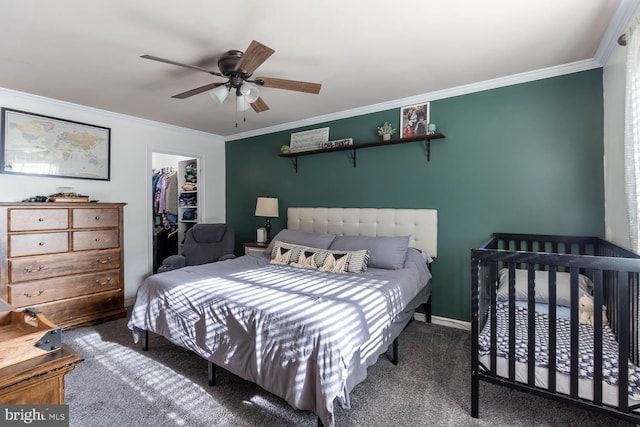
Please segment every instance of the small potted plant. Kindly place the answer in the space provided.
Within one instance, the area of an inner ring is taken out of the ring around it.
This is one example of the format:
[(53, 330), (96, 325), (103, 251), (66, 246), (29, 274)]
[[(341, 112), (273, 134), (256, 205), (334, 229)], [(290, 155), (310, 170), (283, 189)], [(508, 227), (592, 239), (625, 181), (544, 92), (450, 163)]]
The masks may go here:
[(386, 121), (383, 125), (378, 127), (377, 130), (378, 134), (383, 137), (383, 140), (388, 140), (392, 137), (390, 136), (395, 133), (396, 129), (392, 127), (392, 125), (387, 122)]

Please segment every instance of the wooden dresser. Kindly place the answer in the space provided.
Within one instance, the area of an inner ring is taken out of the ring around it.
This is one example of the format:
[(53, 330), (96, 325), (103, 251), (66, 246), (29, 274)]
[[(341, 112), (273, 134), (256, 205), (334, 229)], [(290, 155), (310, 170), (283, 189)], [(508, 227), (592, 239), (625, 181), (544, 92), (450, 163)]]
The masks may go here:
[(97, 323), (125, 316), (123, 262), (123, 203), (57, 203), (0, 203), (0, 297), (16, 308), (33, 307), (40, 311), (52, 322), (65, 329)]
[(64, 376), (71, 371), (84, 359), (64, 343), (59, 350), (0, 369), (0, 404), (18, 404), (22, 405), (31, 404), (65, 404), (65, 397)]

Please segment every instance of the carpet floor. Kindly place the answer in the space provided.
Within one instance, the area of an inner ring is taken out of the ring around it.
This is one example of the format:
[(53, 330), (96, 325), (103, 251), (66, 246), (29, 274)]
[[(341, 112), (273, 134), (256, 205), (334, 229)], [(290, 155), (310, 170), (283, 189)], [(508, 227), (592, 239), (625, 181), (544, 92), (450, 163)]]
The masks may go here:
[[(170, 343), (163, 338), (150, 334), (150, 350), (146, 352), (134, 344), (124, 318), (94, 326), (64, 331), (63, 340), (86, 359), (65, 377), (66, 399), (70, 407), (70, 425), (80, 427), (120, 426), (153, 427), (176, 426), (316, 426), (315, 414), (293, 409), (285, 401), (222, 369), (217, 369), (217, 386), (207, 386), (207, 362), (193, 353)], [(399, 363), (396, 367), (383, 355), (368, 371), (368, 378), (351, 392), (351, 409), (335, 408), (337, 426), (595, 426), (630, 426), (617, 419), (496, 385), (480, 382), (480, 419), (470, 418), (470, 332), (462, 330), (413, 321), (399, 338)]]

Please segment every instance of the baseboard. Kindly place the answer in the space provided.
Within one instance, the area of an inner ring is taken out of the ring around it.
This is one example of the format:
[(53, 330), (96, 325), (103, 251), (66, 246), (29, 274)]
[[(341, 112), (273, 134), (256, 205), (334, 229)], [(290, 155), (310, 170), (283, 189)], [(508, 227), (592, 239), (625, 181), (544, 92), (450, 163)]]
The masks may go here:
[(135, 303), (136, 299), (135, 297), (130, 297), (132, 298), (125, 298), (124, 303), (124, 304), (126, 308), (133, 307)]
[[(471, 330), (471, 326), (470, 322), (463, 321), (444, 317), (436, 316), (432, 316), (432, 323), (434, 324), (466, 330)], [(414, 319), (419, 321), (426, 322), (426, 317), (424, 313), (420, 313), (416, 312), (414, 315)]]

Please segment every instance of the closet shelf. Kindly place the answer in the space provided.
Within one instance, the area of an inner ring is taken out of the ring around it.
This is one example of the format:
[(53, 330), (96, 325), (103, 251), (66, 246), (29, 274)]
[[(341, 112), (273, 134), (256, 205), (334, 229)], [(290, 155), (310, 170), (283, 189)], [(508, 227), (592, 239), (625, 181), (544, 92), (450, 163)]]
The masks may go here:
[(425, 141), (427, 161), (430, 161), (430, 141), (434, 139), (441, 139), (446, 137), (441, 133), (432, 133), (432, 134), (386, 140), (361, 143), (345, 146), (318, 149), (305, 151), (282, 153), (279, 156), (284, 157), (291, 158), (296, 172), (298, 171), (298, 157), (318, 154), (330, 152), (345, 151), (351, 151), (350, 158), (351, 156), (354, 168), (356, 167), (356, 152), (358, 149), (375, 147), (421, 141)]

